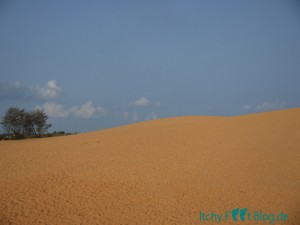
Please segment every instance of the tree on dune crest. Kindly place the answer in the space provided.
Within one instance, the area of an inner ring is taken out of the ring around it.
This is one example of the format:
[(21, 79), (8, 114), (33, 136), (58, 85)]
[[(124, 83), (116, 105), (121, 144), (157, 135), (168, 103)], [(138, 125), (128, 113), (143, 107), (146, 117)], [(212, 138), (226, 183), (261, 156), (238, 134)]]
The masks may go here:
[(32, 123), (35, 134), (39, 135), (40, 136), (46, 132), (51, 126), (51, 124), (47, 124), (47, 121), (48, 117), (44, 111), (39, 109), (36, 109), (32, 114), (33, 119), (33, 123)]
[(31, 112), (27, 112), (23, 109), (21, 109), (14, 107), (10, 107), (2, 118), (1, 123), (4, 130), (6, 131), (9, 138), (14, 137), (12, 138), (18, 139), (35, 136), (39, 137), (45, 133), (46, 133), (48, 129), (52, 125), (47, 123), (48, 117), (44, 111), (37, 109)]
[(10, 107), (6, 112), (3, 118), (2, 119), (1, 123), (3, 127), (3, 128), (7, 133), (10, 138), (12, 134), (17, 137), (19, 137), (21, 133), (22, 121), (23, 123), (24, 115), (24, 110), (21, 110), (15, 107)]

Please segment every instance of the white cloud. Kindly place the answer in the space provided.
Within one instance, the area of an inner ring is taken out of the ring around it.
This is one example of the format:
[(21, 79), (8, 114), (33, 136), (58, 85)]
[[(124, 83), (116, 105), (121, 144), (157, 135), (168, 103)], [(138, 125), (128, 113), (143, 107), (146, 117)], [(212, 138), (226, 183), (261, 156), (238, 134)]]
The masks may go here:
[(283, 109), (284, 107), (284, 103), (275, 102), (273, 103), (262, 103), (255, 106), (255, 110), (258, 111), (270, 111), (274, 110)]
[(52, 100), (56, 99), (61, 96), (62, 92), (63, 92), (61, 87), (59, 87), (56, 80), (51, 80), (49, 81), (48, 81), (45, 87), (41, 87), (38, 85), (37, 85), (30, 87), (30, 89), (36, 98), (48, 101), (48, 100)]
[(153, 120), (157, 119), (157, 114), (155, 112), (151, 112), (150, 115), (149, 114), (146, 118), (146, 120)]
[(65, 109), (63, 105), (59, 104), (57, 104), (54, 102), (47, 102), (40, 106), (36, 106), (35, 108), (39, 109), (44, 110), (47, 115), (52, 118), (65, 118), (69, 116), (69, 111)]
[(20, 81), (17, 81), (0, 83), (0, 99), (39, 99), (47, 101), (51, 101), (61, 96), (63, 92), (62, 88), (60, 87), (59, 86), (56, 80), (51, 80), (43, 87), (37, 84), (38, 85), (27, 87), (29, 86), (23, 86)]
[(135, 111), (131, 112), (124, 112), (123, 115), (124, 119), (127, 120), (134, 121), (138, 121), (139, 117), (137, 112)]
[(149, 105), (149, 100), (147, 98), (143, 97), (140, 98), (132, 103), (131, 104), (131, 105), (136, 106), (145, 106)]
[(105, 111), (104, 110), (102, 107), (98, 106), (97, 107), (93, 106), (93, 105), (92, 101), (89, 101), (79, 107), (76, 106), (71, 108), (70, 111), (75, 117), (82, 118), (89, 118), (93, 117), (96, 113), (101, 112), (101, 113)]
[(140, 98), (130, 103), (129, 102), (129, 106), (143, 107), (148, 106), (155, 106), (157, 107), (161, 105), (161, 103), (159, 102), (154, 103), (149, 101), (146, 97), (140, 97)]
[(250, 105), (244, 105), (242, 108), (242, 110), (251, 110), (252, 108), (252, 106)]
[(265, 102), (260, 104), (254, 105), (256, 106), (248, 105), (244, 105), (242, 108), (242, 110), (252, 110), (260, 112), (265, 111), (269, 111), (283, 109), (285, 104), (283, 103), (281, 103), (277, 101), (273, 102)]
[(97, 114), (98, 113), (103, 113), (106, 111), (100, 106), (94, 106), (92, 102), (93, 101), (87, 101), (86, 103), (80, 106), (76, 106), (72, 107), (69, 109), (65, 109), (64, 105), (58, 104), (54, 103), (56, 102), (47, 102), (45, 103), (41, 106), (36, 106), (36, 108), (44, 110), (49, 117), (56, 118), (65, 118), (73, 116), (73, 117), (82, 118), (86, 119), (91, 118)]
[(155, 112), (151, 112), (151, 113), (147, 115), (147, 114), (142, 116), (136, 111), (132, 111), (134, 112), (125, 112), (123, 113), (123, 117), (125, 120), (134, 122), (136, 121), (143, 120), (144, 117), (144, 120), (154, 120), (158, 118), (157, 114)]

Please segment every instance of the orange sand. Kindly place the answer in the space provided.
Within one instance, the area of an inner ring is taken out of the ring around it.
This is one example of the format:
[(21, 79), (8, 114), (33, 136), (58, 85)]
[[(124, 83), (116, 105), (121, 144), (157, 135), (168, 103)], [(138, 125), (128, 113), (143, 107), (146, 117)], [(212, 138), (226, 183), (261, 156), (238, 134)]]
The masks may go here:
[[(213, 221), (202, 222), (199, 218), (200, 211), (220, 213), (237, 208), (248, 208), (249, 212), (260, 210), (264, 213), (278, 213), (283, 212), (288, 214), (288, 222), (277, 222), (273, 224), (300, 224), (300, 108), (234, 117), (211, 117), (201, 116), (181, 117), (144, 122), (112, 129), (71, 136), (17, 141), (0, 141), (0, 224), (27, 225), (47, 224), (51, 225), (78, 224), (124, 225), (129, 224), (152, 225), (218, 224)], [(256, 224), (253, 220), (234, 223), (231, 219), (220, 224)], [(257, 224), (269, 224), (269, 221), (261, 221)]]

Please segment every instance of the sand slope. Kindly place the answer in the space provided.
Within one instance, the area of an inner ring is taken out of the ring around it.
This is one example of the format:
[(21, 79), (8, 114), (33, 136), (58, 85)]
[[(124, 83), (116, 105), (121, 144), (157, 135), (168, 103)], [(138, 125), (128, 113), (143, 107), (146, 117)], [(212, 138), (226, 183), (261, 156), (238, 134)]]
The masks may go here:
[[(237, 208), (247, 208), (251, 213), (258, 209), (265, 213), (288, 213), (288, 221), (284, 223), (278, 221), (273, 224), (300, 224), (300, 108), (235, 117), (181, 117), (151, 121), (107, 130), (65, 137), (0, 142), (0, 224), (16, 224), (20, 225), (31, 224), (46, 224), (51, 225), (60, 224), (99, 224), (103, 225), (148, 224), (218, 224), (214, 221), (204, 222), (199, 219), (200, 211), (220, 213)], [(221, 224), (257, 224), (253, 221), (239, 222), (234, 223), (231, 218), (227, 222), (222, 220)], [(269, 221), (255, 221), (259, 224), (269, 224)]]

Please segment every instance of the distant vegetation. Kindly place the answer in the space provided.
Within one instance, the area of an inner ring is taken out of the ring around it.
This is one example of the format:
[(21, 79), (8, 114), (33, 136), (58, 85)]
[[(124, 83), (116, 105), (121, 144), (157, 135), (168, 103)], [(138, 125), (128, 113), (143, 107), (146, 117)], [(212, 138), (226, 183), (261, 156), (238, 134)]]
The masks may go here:
[(53, 131), (53, 132), (45, 134), (44, 136), (47, 137), (52, 137), (61, 136), (70, 135), (77, 134), (77, 132), (72, 133), (68, 132), (60, 131)]
[(42, 110), (38, 109), (30, 112), (25, 111), (24, 109), (20, 109), (15, 107), (10, 107), (2, 118), (1, 120), (1, 124), (3, 128), (6, 133), (0, 135), (0, 140), (15, 139), (33, 138), (42, 137), (48, 137), (69, 135), (73, 133), (67, 133), (63, 131), (55, 131), (49, 134), (48, 130), (51, 126), (51, 124), (47, 123), (48, 117), (46, 113)]

